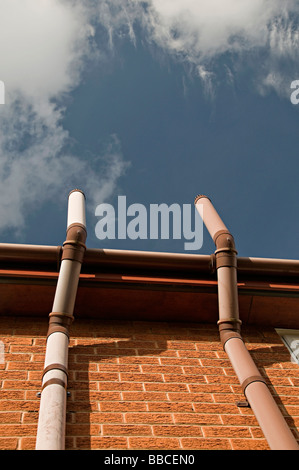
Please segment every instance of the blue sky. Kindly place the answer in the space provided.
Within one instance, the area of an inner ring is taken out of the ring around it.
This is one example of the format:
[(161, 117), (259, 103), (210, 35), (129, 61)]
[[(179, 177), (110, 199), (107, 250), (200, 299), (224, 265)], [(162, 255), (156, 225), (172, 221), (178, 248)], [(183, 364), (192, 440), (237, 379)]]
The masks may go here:
[[(298, 30), (299, 6), (295, 1), (260, 0), (214, 0), (210, 2), (190, 0), (100, 1), (0, 0), (0, 79), (5, 82), (6, 103), (0, 107), (1, 242), (57, 245), (64, 241), (68, 192), (75, 187), (83, 189), (87, 195), (88, 247), (97, 248), (130, 249), (175, 252), (184, 252), (184, 240), (98, 240), (95, 234), (97, 205), (105, 202), (117, 207), (117, 196), (126, 195), (128, 204), (192, 204), (197, 193), (209, 196), (235, 238), (239, 256), (299, 258), (298, 162), (299, 142), (299, 106), (291, 102), (291, 83), (299, 78), (299, 34)], [(209, 236), (204, 230), (204, 242), (199, 254), (207, 254), (215, 250)]]

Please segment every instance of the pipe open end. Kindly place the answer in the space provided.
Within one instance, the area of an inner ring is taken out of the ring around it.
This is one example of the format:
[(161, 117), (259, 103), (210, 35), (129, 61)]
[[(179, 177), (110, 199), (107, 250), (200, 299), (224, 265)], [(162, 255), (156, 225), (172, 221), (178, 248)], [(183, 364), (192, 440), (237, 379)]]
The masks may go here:
[(195, 197), (194, 204), (196, 205), (199, 199), (204, 198), (208, 199), (209, 200), (210, 200), (207, 196), (203, 195), (198, 195)]
[(74, 192), (78, 192), (82, 193), (85, 199), (86, 199), (85, 193), (80, 189), (76, 188), (76, 189), (71, 190), (69, 194), (69, 196)]

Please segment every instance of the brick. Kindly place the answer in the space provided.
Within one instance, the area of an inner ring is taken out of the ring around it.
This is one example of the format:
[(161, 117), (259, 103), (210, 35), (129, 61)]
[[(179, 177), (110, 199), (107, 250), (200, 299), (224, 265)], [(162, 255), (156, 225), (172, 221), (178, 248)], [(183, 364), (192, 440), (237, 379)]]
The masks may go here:
[(204, 367), (188, 366), (184, 366), (183, 369), (185, 374), (196, 375), (194, 374), (207, 375), (216, 375), (217, 377), (225, 375), (225, 372), (223, 368), (219, 367)]
[(221, 414), (226, 414), (230, 413), (234, 414), (237, 412), (236, 409), (236, 405), (213, 404), (211, 403), (194, 403), (194, 408), (195, 412), (200, 413), (207, 413), (212, 414), (210, 413)]
[[(190, 323), (108, 321), (77, 319), (71, 331), (69, 358), (69, 388), (71, 395), (67, 401), (67, 425), (66, 448), (71, 449), (211, 449), (245, 449), (269, 449), (251, 408), (238, 408), (234, 402), (243, 397), (239, 382), (220, 343), (217, 325)], [(8, 318), (0, 317), (0, 327), (5, 347), (5, 363), (0, 366), (0, 449), (34, 449), (40, 400), (35, 396), (40, 387), (46, 346), (47, 318)], [(242, 328), (248, 349), (266, 379), (274, 398), (295, 436), (299, 439), (299, 403), (298, 399), (299, 381), (299, 365), (291, 363), (288, 352), (273, 328), (258, 329), (253, 326)]]
[(288, 396), (284, 395), (276, 396), (275, 394), (274, 398), (276, 402), (279, 406), (280, 404), (287, 405), (299, 405), (299, 397), (297, 396), (292, 395)]
[(0, 400), (0, 411), (35, 411), (39, 409), (39, 403), (38, 401), (18, 400)]
[(133, 356), (119, 357), (119, 363), (122, 364), (159, 364), (159, 360), (157, 357), (145, 356), (141, 356)]
[(134, 373), (136, 374), (130, 373), (121, 373), (120, 376), (120, 380), (123, 381), (135, 382), (134, 381), (145, 383), (143, 382), (164, 382), (162, 374), (142, 374)]
[(17, 389), (21, 390), (34, 389), (39, 390), (40, 386), (40, 381), (18, 380), (5, 380), (3, 384), (3, 388), (6, 389)]
[(163, 423), (168, 424), (173, 422), (172, 414), (168, 413), (155, 413), (151, 412), (143, 413), (139, 412), (141, 413), (126, 413), (125, 416), (125, 421), (128, 423)]
[(183, 370), (181, 366), (176, 366), (170, 365), (166, 366), (162, 365), (147, 365), (147, 364), (141, 366), (142, 372), (152, 374), (150, 373), (157, 374), (182, 374)]
[(81, 449), (92, 449), (97, 450), (97, 449), (101, 450), (106, 449), (128, 449), (128, 443), (126, 437), (117, 437), (113, 436), (113, 437), (108, 436), (100, 437), (96, 437), (90, 436), (92, 437), (76, 437), (76, 448)]
[(198, 366), (200, 365), (199, 360), (199, 359), (190, 358), (190, 357), (170, 358), (162, 358), (164, 357), (160, 358), (160, 363), (162, 366), (177, 365), (186, 365), (193, 366), (191, 365)]
[(22, 422), (24, 424), (37, 423), (38, 421), (39, 415), (38, 411), (29, 411), (23, 413)]
[(111, 423), (121, 423), (123, 420), (123, 415), (122, 413), (112, 412), (95, 412), (91, 413), (85, 412), (79, 412), (75, 414), (75, 423), (90, 423), (94, 424)]
[(155, 436), (170, 437), (176, 436), (180, 437), (187, 436), (185, 437), (196, 436), (203, 436), (202, 428), (201, 426), (193, 425), (154, 425), (153, 428), (153, 433)]
[(99, 404), (101, 412), (102, 411), (116, 411), (124, 413), (132, 411), (141, 411), (139, 412), (147, 411), (147, 404), (144, 402), (127, 402), (123, 401), (119, 402), (112, 402), (106, 401)]
[(22, 370), (26, 370), (26, 366), (24, 369), (24, 366), (31, 361), (31, 354), (23, 353), (9, 354), (11, 353), (5, 353), (5, 362), (7, 363), (11, 362), (15, 363), (19, 363), (18, 366), (23, 368)]
[(194, 438), (196, 437), (188, 438), (185, 437), (181, 439), (181, 444), (183, 449), (213, 450), (231, 450), (231, 445), (229, 439), (220, 439)]
[[(250, 429), (251, 433), (254, 438), (257, 439), (264, 438), (264, 435), (262, 431), (259, 427), (253, 427), (251, 428)], [(241, 437), (240, 435), (239, 437)]]
[(218, 424), (218, 425), (222, 424), (220, 416), (216, 414), (203, 414), (192, 412), (194, 413), (177, 413), (173, 415), (174, 417), (174, 422), (177, 424), (192, 424), (206, 426), (204, 425)]
[(19, 380), (26, 380), (28, 373), (27, 371), (18, 371), (6, 370), (2, 370), (4, 371), (0, 371), (0, 380), (6, 380), (4, 379), (10, 380), (14, 380), (12, 381)]
[(89, 370), (90, 371), (86, 371), (76, 372), (76, 380), (79, 381), (84, 381), (88, 382), (92, 381), (103, 382), (118, 382), (119, 380), (119, 374), (114, 372), (113, 373), (109, 372), (106, 373), (102, 372), (95, 371)]
[(101, 391), (117, 391), (115, 390), (122, 391), (142, 391), (144, 390), (143, 383), (137, 382), (116, 382), (112, 381), (104, 382), (99, 381), (98, 384), (98, 389)]
[(299, 396), (299, 387), (289, 386), (278, 386), (274, 387), (271, 387), (271, 391), (274, 396), (276, 395), (280, 397), (285, 396), (283, 395), (290, 396), (295, 396), (295, 397)]
[(180, 382), (188, 384), (193, 383), (205, 383), (207, 382), (206, 377), (202, 374), (198, 373), (193, 375), (187, 374), (168, 374), (164, 375), (164, 378), (165, 382), (176, 382), (180, 383)]
[(159, 449), (163, 450), (180, 449), (179, 439), (175, 438), (155, 438), (135, 437), (129, 437), (129, 449), (136, 449), (134, 450), (143, 449), (149, 449), (154, 450)]
[(158, 357), (156, 356), (163, 357), (177, 357), (177, 351), (175, 350), (163, 350), (151, 349), (140, 347), (138, 349), (138, 354), (143, 357), (148, 356), (153, 356)]
[(248, 426), (258, 426), (258, 423), (254, 415), (250, 416), (251, 415), (239, 415), (235, 414), (237, 415), (221, 415), (221, 418), (223, 425), (228, 425), (243, 426), (241, 425)]
[(110, 391), (106, 392), (102, 391), (88, 391), (90, 390), (83, 391), (79, 390), (74, 392), (75, 394), (75, 399), (79, 401), (110, 401), (119, 401), (121, 398), (121, 394), (118, 392), (114, 392)]
[(195, 349), (197, 350), (182, 350), (178, 351), (178, 354), (179, 358), (186, 358), (190, 359), (191, 357), (193, 365), (196, 365), (195, 361), (199, 362), (199, 359), (206, 358), (217, 358), (217, 353), (214, 351), (209, 351), (201, 350)]
[(231, 392), (231, 388), (229, 385), (223, 384), (219, 383), (221, 384), (189, 384), (188, 387), (191, 393), (213, 393), (215, 397), (216, 392), (220, 396), (222, 393), (223, 395), (228, 393)]
[(204, 403), (209, 402), (213, 402), (213, 398), (212, 398), (211, 394), (205, 393), (182, 393), (172, 393), (172, 392), (168, 394), (169, 398), (170, 401), (174, 401), (193, 402), (200, 402)]
[(17, 450), (18, 446), (18, 440), (17, 438), (5, 437), (0, 437), (0, 449), (3, 450)]
[[(6, 406), (8, 402), (8, 400), (12, 399), (12, 394), (11, 390), (6, 390), (0, 389), (0, 404), (2, 400), (3, 402), (4, 400), (4, 406)], [(19, 391), (14, 391), (13, 395), (13, 399), (16, 400), (21, 400), (25, 399), (25, 391), (23, 390), (17, 390)]]
[(231, 439), (231, 442), (233, 450), (269, 450), (269, 446), (265, 439)]
[(188, 388), (186, 384), (182, 383), (146, 383), (145, 382), (144, 387), (146, 391), (153, 391), (178, 392), (187, 392)]
[(167, 345), (169, 350), (170, 349), (180, 350), (183, 349), (192, 350), (196, 350), (196, 346), (193, 342), (179, 341), (168, 341)]
[(123, 392), (123, 399), (129, 401), (166, 401), (167, 399), (167, 394), (163, 392)]
[(141, 436), (150, 436), (152, 435), (152, 431), (151, 426), (147, 425), (140, 425), (122, 424), (118, 424), (116, 425), (103, 425), (103, 435), (118, 436), (123, 435), (130, 436), (134, 435)]
[(129, 372), (134, 373), (134, 372), (138, 373), (142, 372), (142, 371), (139, 365), (133, 364), (127, 365), (129, 364), (98, 364), (98, 370), (101, 372), (109, 372), (107, 371), (116, 372)]
[(88, 435), (86, 436), (93, 435), (99, 435), (101, 430), (101, 425), (97, 424), (85, 423), (77, 423), (75, 424), (67, 423), (66, 428), (66, 434), (69, 436), (81, 436)]
[(37, 427), (35, 424), (28, 424), (24, 425), (24, 424), (20, 425), (16, 424), (6, 424), (4, 425), (0, 425), (0, 435), (3, 437), (12, 437), (29, 435), (34, 436), (36, 435)]
[(206, 426), (203, 430), (204, 436), (209, 438), (214, 437), (226, 437), (230, 438), (235, 437), (242, 437), (246, 438), (251, 437), (250, 431), (249, 431), (248, 427), (234, 426)]
[(172, 402), (173, 403), (167, 402), (151, 402), (147, 404), (148, 411), (153, 412), (169, 412), (173, 413), (188, 412), (193, 412), (193, 408), (192, 403), (186, 403), (182, 402), (178, 403)]
[(19, 412), (5, 411), (7, 412), (0, 412), (0, 423), (3, 424), (8, 424), (21, 423), (21, 420), (22, 414)]
[(213, 398), (216, 403), (228, 403), (233, 404), (235, 405), (237, 401), (243, 401), (245, 400), (244, 395), (240, 390), (240, 393), (229, 393), (231, 394), (223, 393), (220, 394), (216, 393), (213, 394)]

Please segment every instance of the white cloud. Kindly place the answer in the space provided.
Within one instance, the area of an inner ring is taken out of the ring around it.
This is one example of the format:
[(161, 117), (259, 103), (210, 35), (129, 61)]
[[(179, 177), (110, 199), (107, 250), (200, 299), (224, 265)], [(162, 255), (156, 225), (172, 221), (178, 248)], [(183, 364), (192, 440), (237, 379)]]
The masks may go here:
[(77, 6), (73, 7), (69, 4), (56, 0), (1, 0), (0, 9), (0, 37), (1, 79), (7, 84), (7, 92), (12, 94), (19, 90), (26, 96), (34, 99), (40, 98), (44, 99), (55, 97), (59, 94), (70, 90), (76, 84), (79, 63), (88, 45), (88, 38), (92, 33), (92, 29), (81, 15), (83, 10)]
[(76, 185), (88, 192), (90, 204), (97, 204), (110, 196), (126, 166), (117, 139), (113, 138), (110, 148), (102, 155), (95, 156), (91, 163), (72, 154), (67, 150), (70, 137), (63, 127), (64, 107), (53, 102), (63, 103), (63, 97), (80, 83), (82, 68), (86, 59), (91, 57), (94, 52), (92, 45), (94, 29), (90, 21), (89, 2), (62, 0), (0, 0), (0, 77), (5, 84), (6, 104), (0, 108), (0, 231), (9, 227), (19, 231), (25, 222), (26, 213), (52, 198), (66, 197), (65, 191)]
[(36, 110), (23, 98), (6, 108), (6, 114), (2, 118), (0, 134), (0, 173), (1, 177), (0, 196), (1, 200), (0, 209), (0, 229), (12, 228), (17, 232), (22, 231), (28, 212), (37, 208), (45, 202), (50, 201), (64, 202), (69, 190), (78, 187), (84, 190), (87, 196), (88, 208), (93, 214), (95, 205), (110, 198), (113, 194), (119, 178), (124, 172), (127, 165), (122, 156), (120, 144), (116, 136), (112, 136), (109, 145), (102, 154), (93, 157), (93, 161), (87, 161), (72, 154), (66, 150), (69, 139), (69, 135), (59, 123), (61, 115), (60, 111), (55, 109), (53, 104), (48, 103), (48, 109)]
[[(111, 195), (126, 167), (117, 138), (113, 137), (111, 146), (104, 155), (97, 156), (91, 163), (66, 151), (70, 137), (63, 127), (64, 107), (58, 103), (64, 103), (63, 97), (79, 85), (86, 59), (100, 58), (105, 48), (102, 44), (95, 45), (95, 32), (100, 25), (106, 32), (110, 53), (114, 50), (117, 38), (124, 38), (136, 43), (135, 24), (139, 24), (143, 31), (143, 39), (156, 44), (162, 50), (176, 59), (188, 63), (200, 78), (209, 94), (213, 94), (214, 79), (217, 79), (217, 58), (227, 55), (238, 64), (246, 61), (252, 78), (261, 94), (272, 88), (279, 93), (289, 92), (290, 82), (298, 78), (295, 73), (299, 57), (299, 34), (294, 21), (298, 21), (299, 5), (297, 0), (153, 0), (0, 0), (0, 78), (5, 84), (6, 104), (0, 108), (0, 230), (9, 227), (20, 227), (27, 211), (55, 196), (73, 182), (89, 188), (96, 205)], [(233, 70), (224, 63), (226, 78), (233, 84)], [(263, 60), (257, 61), (260, 52), (264, 53)], [(100, 179), (98, 168), (102, 169)]]
[[(299, 3), (295, 0), (236, 0), (162, 0), (147, 0), (148, 7), (143, 16), (143, 22), (149, 34), (149, 38), (167, 52), (179, 59), (191, 63), (200, 77), (210, 90), (213, 79), (214, 64), (221, 55), (229, 53), (231, 60), (237, 62), (245, 59), (251, 62), (252, 75), (260, 91), (265, 92), (265, 88), (275, 88), (277, 92), (283, 92), (283, 87), (289, 90), (290, 76), (298, 62), (299, 50), (299, 34), (294, 22), (293, 15), (297, 16), (298, 23)], [(257, 60), (261, 51), (263, 51), (262, 70), (258, 70), (259, 65)]]
[[(275, 88), (277, 92), (282, 92), (282, 85), (289, 89), (290, 74), (298, 63), (299, 49), (299, 34), (294, 20), (295, 16), (298, 25), (299, 4), (297, 0), (227, 0), (103, 0), (98, 3), (99, 20), (109, 32), (110, 41), (113, 45), (113, 37), (125, 33), (135, 40), (134, 31), (134, 24), (138, 22), (142, 27), (147, 40), (159, 46), (166, 54), (170, 54), (177, 59), (191, 65), (202, 81), (209, 94), (213, 93), (212, 89), (215, 65), (218, 59), (225, 54), (238, 66), (244, 59), (251, 68), (253, 81), (257, 84), (258, 90), (264, 93), (268, 87)], [(225, 64), (228, 80), (232, 81), (231, 73)], [(259, 53), (263, 54), (259, 62)], [(284, 64), (280, 64), (283, 58)]]

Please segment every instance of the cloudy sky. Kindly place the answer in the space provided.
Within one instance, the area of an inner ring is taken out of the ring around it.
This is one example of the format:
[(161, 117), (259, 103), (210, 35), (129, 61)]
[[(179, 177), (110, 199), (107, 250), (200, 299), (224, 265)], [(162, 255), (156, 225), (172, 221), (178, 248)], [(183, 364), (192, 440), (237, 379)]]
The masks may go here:
[[(192, 204), (197, 193), (208, 195), (234, 236), (240, 256), (299, 258), (299, 192), (298, 188), (299, 126), (299, 96), (296, 92), (299, 78), (299, 3), (294, 0), (98, 0), (0, 0), (0, 79), (5, 85), (5, 104), (0, 104), (0, 242), (58, 245), (64, 241), (68, 192), (76, 186), (84, 190), (87, 199), (88, 247), (183, 252), (185, 239), (129, 239), (99, 240), (94, 232), (99, 219), (95, 210), (101, 203), (110, 203), (117, 211), (118, 195), (126, 196), (127, 205), (139, 203), (148, 208), (153, 204)], [(198, 253), (207, 254), (215, 249), (205, 231), (204, 242)]]

